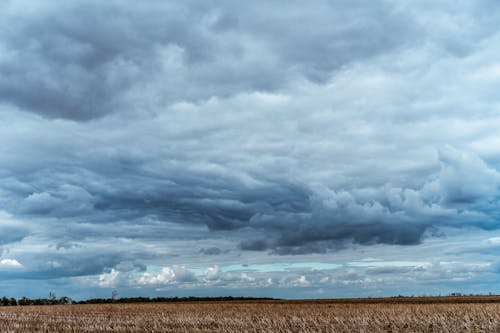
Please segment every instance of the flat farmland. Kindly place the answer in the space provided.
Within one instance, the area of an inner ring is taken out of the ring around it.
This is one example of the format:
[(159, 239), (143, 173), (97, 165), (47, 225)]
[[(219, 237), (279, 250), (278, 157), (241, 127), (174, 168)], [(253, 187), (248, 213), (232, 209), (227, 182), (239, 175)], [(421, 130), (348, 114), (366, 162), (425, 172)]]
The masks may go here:
[(438, 298), (381, 299), (349, 300), (293, 301), (246, 301), (212, 302), (158, 303), (123, 304), (102, 304), (0, 307), (0, 332), (455, 332), (500, 332), (500, 299), (496, 297), (460, 297), (454, 298), (444, 297)]

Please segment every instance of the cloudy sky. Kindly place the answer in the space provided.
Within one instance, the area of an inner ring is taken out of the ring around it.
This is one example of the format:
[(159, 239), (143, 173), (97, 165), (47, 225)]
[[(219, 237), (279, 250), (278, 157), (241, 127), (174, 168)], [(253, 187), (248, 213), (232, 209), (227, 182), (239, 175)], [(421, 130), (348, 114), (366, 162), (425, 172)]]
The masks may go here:
[(75, 298), (108, 297), (115, 288), (121, 296), (243, 295), (295, 298), (500, 292), (500, 171), (500, 7), (495, 0), (461, 1), (346, 1), (342, 0), (286, 1), (154, 1), (63, 1), (8, 0), (0, 2), (0, 295), (46, 297), (49, 291)]

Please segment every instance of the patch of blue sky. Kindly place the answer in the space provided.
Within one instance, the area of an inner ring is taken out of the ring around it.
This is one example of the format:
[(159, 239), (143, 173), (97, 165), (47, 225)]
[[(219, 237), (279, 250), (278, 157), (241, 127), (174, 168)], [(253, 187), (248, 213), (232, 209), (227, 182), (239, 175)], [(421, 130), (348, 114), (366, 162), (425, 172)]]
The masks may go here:
[(387, 261), (379, 260), (381, 261), (367, 260), (362, 260), (360, 261), (356, 261), (347, 263), (348, 268), (349, 267), (404, 267), (409, 267), (426, 266), (430, 264), (429, 262), (419, 261)]
[(226, 272), (243, 271), (266, 272), (281, 272), (297, 270), (331, 270), (338, 269), (344, 265), (332, 263), (314, 262), (302, 262), (300, 263), (276, 263), (254, 264), (237, 264), (220, 267), (221, 271)]

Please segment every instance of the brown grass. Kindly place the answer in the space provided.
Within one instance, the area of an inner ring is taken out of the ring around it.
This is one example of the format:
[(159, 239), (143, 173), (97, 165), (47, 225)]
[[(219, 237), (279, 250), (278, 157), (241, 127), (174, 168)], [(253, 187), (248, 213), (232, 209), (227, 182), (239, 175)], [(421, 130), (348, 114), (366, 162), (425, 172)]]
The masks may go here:
[(423, 303), (419, 304), (406, 302), (376, 303), (325, 301), (304, 301), (296, 302), (274, 301), (258, 302), (207, 302), (148, 304), (115, 304), (50, 306), (0, 307), (0, 332), (454, 332), (500, 332), (500, 303)]

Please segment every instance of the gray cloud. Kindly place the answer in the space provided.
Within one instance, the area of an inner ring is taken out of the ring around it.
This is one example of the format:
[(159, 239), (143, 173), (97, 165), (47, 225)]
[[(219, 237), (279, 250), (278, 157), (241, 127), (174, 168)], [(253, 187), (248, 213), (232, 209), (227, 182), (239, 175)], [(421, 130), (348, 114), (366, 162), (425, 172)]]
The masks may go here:
[(115, 0), (105, 4), (94, 2), (74, 2), (62, 5), (50, 1), (43, 4), (9, 2), (3, 5), (1, 48), (5, 54), (0, 61), (0, 100), (45, 116), (78, 120), (88, 120), (111, 113), (127, 111), (154, 112), (157, 106), (182, 101), (195, 101), (217, 96), (227, 96), (248, 91), (273, 91), (285, 87), (291, 78), (302, 76), (313, 81), (326, 81), (333, 71), (349, 63), (371, 57), (403, 43), (412, 30), (410, 23), (391, 10), (383, 2), (367, 7), (363, 3), (335, 6), (323, 1), (307, 8), (298, 3), (289, 3), (284, 13), (279, 3), (247, 4), (214, 3), (202, 5), (195, 3), (162, 3), (154, 1), (147, 4), (124, 6)]
[[(51, 229), (53, 236), (58, 235), (67, 242), (93, 237), (97, 235), (149, 240), (161, 239), (169, 235), (172, 224), (206, 226), (212, 233), (232, 231), (236, 240), (241, 239), (239, 246), (242, 250), (271, 250), (281, 254), (301, 254), (343, 249), (351, 244), (370, 245), (376, 244), (411, 245), (419, 244), (426, 233), (430, 233), (440, 226), (476, 225), (491, 228), (494, 222), (483, 211), (482, 202), (495, 196), (499, 177), (496, 171), (488, 167), (476, 156), (447, 148), (438, 154), (439, 171), (430, 175), (419, 188), (381, 187), (376, 186), (337, 190), (320, 186), (308, 187), (289, 184), (286, 180), (277, 178), (249, 186), (244, 184), (241, 179), (219, 175), (215, 179), (205, 166), (197, 171), (164, 170), (168, 176), (156, 177), (158, 170), (146, 172), (143, 163), (134, 163), (118, 177), (96, 178), (91, 181), (73, 178), (73, 185), (57, 184), (65, 180), (53, 177), (48, 187), (39, 192), (11, 195), (20, 199), (19, 210), (13, 212), (22, 216), (42, 218), (48, 216), (64, 220), (70, 218), (86, 224), (63, 223), (60, 229)], [(47, 186), (42, 183), (33, 183), (36, 188)], [(134, 179), (134, 175), (142, 176)]]
[(224, 253), (224, 251), (217, 247), (211, 247), (207, 248), (201, 248), (199, 252), (205, 255), (220, 255)]
[(268, 249), (269, 247), (268, 241), (264, 239), (255, 239), (251, 240), (247, 240), (243, 241), (240, 243), (240, 247), (242, 250), (253, 251), (262, 251)]
[(21, 227), (13, 226), (0, 226), (0, 245), (4, 245), (6, 244), (18, 242), (22, 240), (27, 236), (29, 235), (29, 231), (26, 229)]

